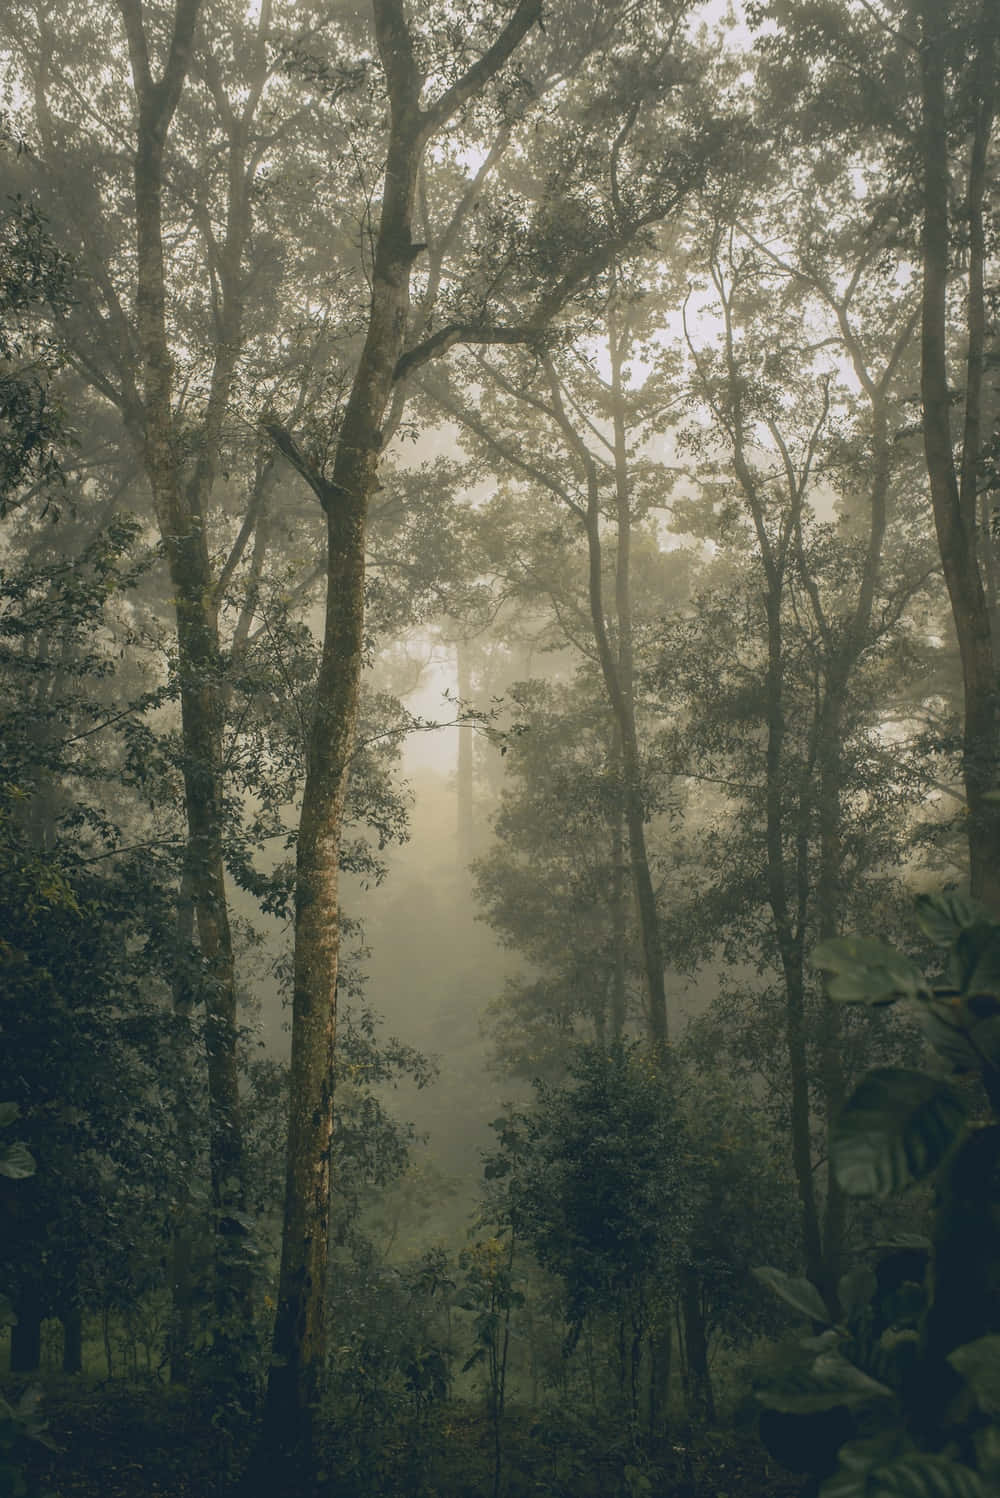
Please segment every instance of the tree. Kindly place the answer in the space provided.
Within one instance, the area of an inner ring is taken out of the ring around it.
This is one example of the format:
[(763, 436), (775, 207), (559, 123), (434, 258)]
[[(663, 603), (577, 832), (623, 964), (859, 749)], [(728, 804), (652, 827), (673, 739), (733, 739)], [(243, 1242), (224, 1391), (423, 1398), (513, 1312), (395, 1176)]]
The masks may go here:
[[(923, 230), (921, 385), (924, 442), (935, 524), (960, 652), (964, 690), (963, 775), (967, 801), (971, 893), (995, 911), (1000, 910), (1000, 811), (989, 797), (1000, 779), (1000, 722), (997, 699), (997, 645), (988, 597), (994, 588), (990, 483), (984, 483), (984, 459), (993, 442), (984, 435), (988, 357), (986, 273), (991, 250), (986, 230), (990, 146), (995, 120), (995, 81), (999, 23), (994, 5), (985, 2), (971, 20), (953, 24), (932, 2), (914, 6), (912, 16), (919, 29)], [(949, 220), (960, 216), (950, 208), (955, 173), (950, 163), (947, 66), (968, 44), (971, 56), (957, 70), (953, 111), (969, 149), (961, 214), (967, 239), (965, 372), (962, 435), (957, 459), (952, 435), (947, 308), (953, 249)]]
[[(878, 177), (892, 239), (886, 249), (901, 267), (921, 270), (921, 425), (935, 526), (959, 646), (964, 702), (962, 769), (968, 812), (969, 873), (976, 895), (995, 902), (996, 841), (1000, 820), (987, 795), (996, 775), (997, 738), (992, 600), (996, 589), (990, 525), (989, 352), (987, 282), (994, 247), (988, 227), (992, 179), (990, 153), (995, 121), (996, 18), (991, 3), (961, 5), (946, 13), (930, 0), (924, 3), (790, 7), (781, 4), (755, 9), (754, 21), (770, 16), (777, 24), (762, 45), (766, 86), (796, 103), (782, 111), (787, 131), (825, 157), (848, 153), (866, 174)], [(957, 387), (962, 429), (960, 441), (953, 440), (951, 416)]]
[(365, 536), (369, 504), (376, 485), (382, 430), (406, 336), (410, 281), (416, 256), (412, 228), (417, 179), (427, 145), (463, 107), (478, 96), (505, 64), (538, 17), (538, 0), (523, 0), (491, 46), (428, 106), (419, 103), (425, 80), (406, 15), (398, 0), (375, 0), (375, 38), (385, 78), (390, 116), (381, 212), (376, 237), (367, 335), (337, 438), (331, 479), (311, 475), (327, 520), (327, 598), (323, 646), (307, 752), (307, 768), (296, 853), (295, 938), (288, 1171), (274, 1353), (269, 1375), (264, 1440), (272, 1449), (309, 1453), (326, 1355), (326, 1309), (333, 1068), (339, 940), (338, 874), (342, 820), (357, 714), (364, 644)]
[[(807, 157), (802, 184), (793, 171), (778, 223), (767, 206), (761, 226), (747, 200), (731, 209), (728, 223), (716, 222), (708, 272), (722, 329), (715, 354), (688, 333), (698, 397), (710, 409), (715, 433), (723, 435), (765, 591), (766, 664), (762, 668), (767, 897), (786, 998), (786, 1041), (792, 1092), (790, 1136), (801, 1197), (807, 1274), (834, 1298), (844, 1231), (843, 1202), (830, 1172), (822, 1212), (814, 1175), (810, 1091), (819, 1086), (830, 1119), (844, 1097), (838, 1015), (829, 1005), (819, 1020), (823, 1039), (814, 1083), (808, 1065), (806, 950), (814, 919), (822, 936), (838, 931), (846, 900), (849, 738), (859, 725), (852, 699), (855, 679), (897, 626), (912, 597), (924, 587), (932, 567), (907, 537), (899, 508), (912, 476), (890, 433), (916, 320), (910, 294), (885, 285), (877, 266), (895, 232), (880, 201), (848, 199), (841, 179), (824, 171), (811, 200), (801, 195), (815, 167)], [(829, 347), (844, 351), (861, 401), (847, 391), (835, 366), (821, 363)], [(903, 543), (902, 565), (883, 561), (887, 536), (894, 528)], [(799, 318), (815, 324), (816, 340), (806, 350), (797, 347)], [(841, 507), (838, 530), (819, 515), (834, 503)], [(696, 426), (689, 437), (696, 449), (712, 445)], [(803, 699), (801, 670), (812, 680)]]
[(63, 1319), (65, 1371), (80, 1371), (82, 1308), (105, 1294), (114, 1267), (121, 1281), (131, 1235), (143, 1238), (147, 1259), (160, 1263), (170, 1201), (182, 1173), (184, 1152), (176, 1132), (175, 1106), (182, 1081), (174, 1065), (176, 1037), (165, 997), (173, 946), (167, 915), (174, 860), (145, 842), (129, 849), (127, 833), (140, 822), (140, 808), (123, 738), (161, 694), (139, 692), (125, 705), (113, 698), (135, 669), (114, 673), (108, 647), (124, 635), (122, 597), (150, 563), (136, 554), (137, 525), (121, 519), (74, 553), (63, 519), (55, 549), (51, 521), (31, 528), (23, 513), (0, 582), (0, 700), (6, 779), (0, 799), (0, 862), (3, 872), (3, 1002), (1, 1016), (3, 1086), (23, 1112), (25, 1133), (44, 1168), (23, 1197), (11, 1199), (3, 1252), (18, 1314), (12, 1345), (13, 1367), (30, 1370), (38, 1365), (41, 1318), (50, 1314)]
[[(21, 501), (29, 487), (55, 489), (60, 470), (56, 447), (66, 437), (64, 417), (55, 394), (54, 379), (64, 360), (64, 353), (45, 328), (45, 317), (53, 308), (66, 309), (73, 267), (50, 233), (36, 205), (19, 195), (11, 195), (0, 231), (0, 518)], [(0, 114), (0, 155), (24, 148), (12, 141), (5, 118)]]

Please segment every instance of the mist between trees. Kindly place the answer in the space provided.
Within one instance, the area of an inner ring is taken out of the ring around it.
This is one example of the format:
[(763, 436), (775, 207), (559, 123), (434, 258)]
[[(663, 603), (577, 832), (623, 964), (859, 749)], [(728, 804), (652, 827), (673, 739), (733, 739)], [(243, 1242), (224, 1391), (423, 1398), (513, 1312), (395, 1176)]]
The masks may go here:
[(836, 0), (760, 3), (388, 0), (10, 0), (0, 17), (0, 974), (0, 1327), (9, 1346), (0, 1411), (0, 1494), (566, 1495), (985, 1497), (1000, 1480), (1000, 740), (997, 675), (997, 0)]

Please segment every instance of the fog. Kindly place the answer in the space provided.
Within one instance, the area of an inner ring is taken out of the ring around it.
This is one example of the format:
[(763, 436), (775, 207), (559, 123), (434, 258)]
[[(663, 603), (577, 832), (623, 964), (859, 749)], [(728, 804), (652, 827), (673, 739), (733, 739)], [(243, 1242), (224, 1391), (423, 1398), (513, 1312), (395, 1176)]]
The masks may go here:
[(998, 9), (995, 0), (825, 0), (821, 4), (552, 0), (10, 0), (0, 13), (0, 1498), (981, 1498), (1000, 1489), (1000, 919)]

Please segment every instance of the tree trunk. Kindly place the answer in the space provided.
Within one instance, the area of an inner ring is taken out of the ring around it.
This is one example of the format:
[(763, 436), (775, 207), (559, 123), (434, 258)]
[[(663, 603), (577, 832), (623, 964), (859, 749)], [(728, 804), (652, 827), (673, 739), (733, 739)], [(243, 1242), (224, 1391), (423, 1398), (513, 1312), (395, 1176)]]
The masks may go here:
[(187, 841), (184, 880), (194, 908), (204, 972), (212, 1201), (216, 1217), (215, 1291), (222, 1335), (233, 1314), (248, 1327), (253, 1316), (247, 1287), (233, 1265), (230, 1248), (232, 1215), (243, 1209), (242, 1126), (238, 1083), (235, 967), (226, 899), (223, 854), (222, 729), (223, 725), (222, 666), (215, 586), (203, 513), (217, 458), (217, 426), (225, 407), (239, 345), (240, 301), (230, 298), (225, 332), (213, 370), (210, 419), (190, 483), (183, 480), (172, 406), (172, 366), (166, 322), (166, 285), (163, 238), (163, 155), (168, 133), (189, 70), (200, 0), (177, 0), (172, 39), (162, 78), (153, 80), (140, 0), (119, 0), (128, 40), (139, 116), (134, 174), (137, 235), (137, 319), (143, 366), (141, 447), (166, 554), (176, 607)]
[(669, 1304), (663, 1308), (666, 1325), (654, 1327), (649, 1343), (648, 1426), (651, 1439), (656, 1444), (662, 1437), (669, 1403), (673, 1356), (673, 1338), (671, 1322), (671, 1309)]
[(934, 0), (920, 0), (924, 193), (921, 385), (925, 450), (936, 531), (959, 645), (964, 691), (963, 776), (966, 794), (971, 893), (1000, 915), (1000, 811), (986, 797), (1000, 785), (996, 664), (989, 608), (977, 557), (977, 488), (981, 450), (981, 410), (984, 356), (983, 215), (987, 149), (993, 122), (994, 69), (998, 20), (994, 0), (984, 0), (977, 44), (975, 75), (978, 86), (975, 128), (967, 198), (970, 233), (967, 309), (968, 351), (961, 477), (956, 472), (950, 420), (951, 397), (948, 384), (946, 303), (949, 263), (949, 175), (946, 73), (948, 12)]
[[(456, 779), (457, 801), (457, 839), (459, 868), (465, 872), (475, 856), (474, 794), (473, 729), (471, 725), (463, 725), (458, 728), (458, 750)], [(456, 646), (457, 687), (461, 712), (465, 711), (471, 700), (472, 678), (469, 646), (467, 641), (458, 638)]]
[(64, 1374), (73, 1375), (81, 1373), (83, 1369), (83, 1321), (82, 1308), (78, 1300), (74, 1300), (72, 1304), (64, 1307), (61, 1317), (63, 1332), (62, 1370)]
[(684, 1323), (684, 1340), (686, 1348), (688, 1417), (695, 1420), (714, 1422), (716, 1415), (708, 1356), (707, 1340), (700, 1296), (700, 1285), (697, 1272), (689, 1266), (682, 1275), (681, 1304)]
[[(167, 1353), (171, 1383), (187, 1383), (190, 1378), (194, 1337), (195, 1283), (193, 1270), (195, 1229), (191, 1185), (196, 1163), (192, 1153), (184, 1161), (177, 1180), (170, 1227), (171, 1239), (168, 1257), (168, 1282), (171, 1304), (167, 1333)], [(175, 1016), (187, 1032), (194, 1006), (197, 986), (196, 955), (194, 949), (194, 904), (188, 871), (184, 869), (178, 896), (172, 981), (172, 999)], [(197, 1120), (187, 1094), (190, 1060), (186, 1033), (179, 1046), (182, 1083), (178, 1105), (177, 1134), (183, 1148), (197, 1138)]]
[[(625, 862), (623, 798), (619, 782), (615, 789), (615, 801), (612, 818), (611, 861), (611, 908), (612, 914), (613, 968), (611, 1015), (611, 1033), (614, 1043), (620, 1043), (624, 1036), (627, 1013), (627, 928), (625, 894), (626, 866)], [(616, 743), (614, 766), (617, 774), (620, 768), (620, 752)]]
[(648, 994), (650, 1035), (655, 1048), (664, 1051), (668, 1040), (668, 1017), (664, 975), (665, 962), (645, 834), (646, 817), (641, 780), (641, 767), (635, 715), (631, 565), (632, 522), (623, 373), (627, 336), (620, 323), (614, 289), (608, 315), (608, 327), (611, 368), (616, 524), (615, 603), (618, 651), (617, 669), (618, 691), (611, 694), (620, 738), (625, 785), (625, 811)]
[[(784, 846), (785, 730), (784, 703), (784, 660), (782, 622), (783, 581), (780, 569), (771, 580), (766, 599), (768, 638), (768, 661), (766, 677), (766, 849), (768, 892), (785, 986), (785, 1035), (788, 1054), (791, 1096), (790, 1115), (793, 1165), (801, 1208), (803, 1248), (807, 1275), (824, 1294), (828, 1290), (813, 1169), (811, 1116), (805, 1022), (805, 981), (801, 910), (795, 921), (789, 908)], [(798, 895), (801, 908), (803, 872), (800, 862)]]
[(327, 594), (323, 645), (308, 746), (306, 776), (297, 847), (289, 1131), (278, 1303), (261, 1447), (267, 1458), (286, 1457), (307, 1474), (314, 1458), (318, 1411), (325, 1380), (334, 1055), (339, 938), (338, 878), (343, 811), (356, 723), (364, 642), (365, 537), (369, 502), (376, 486), (382, 429), (406, 335), (411, 271), (417, 254), (411, 230), (418, 172), (427, 141), (503, 64), (537, 18), (539, 0), (522, 0), (495, 44), (430, 109), (420, 109), (421, 77), (401, 0), (374, 0), (375, 31), (390, 100), (390, 129), (374, 263), (367, 335), (338, 437), (332, 482), (313, 474), (310, 480), (327, 514)]
[(17, 1321), (11, 1329), (10, 1356), (10, 1372), (15, 1373), (30, 1373), (38, 1370), (41, 1362), (41, 1329), (43, 1314), (41, 1299), (34, 1286), (28, 1286), (19, 1296), (16, 1306)]

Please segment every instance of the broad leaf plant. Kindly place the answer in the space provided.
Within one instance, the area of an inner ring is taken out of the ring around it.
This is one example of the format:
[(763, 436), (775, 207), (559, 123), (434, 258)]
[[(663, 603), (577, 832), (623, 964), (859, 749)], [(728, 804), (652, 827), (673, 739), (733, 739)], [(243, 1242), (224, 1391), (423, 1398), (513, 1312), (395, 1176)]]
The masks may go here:
[[(936, 1191), (931, 1239), (900, 1239), (876, 1269), (857, 1268), (840, 1280), (838, 1320), (833, 1321), (815, 1285), (772, 1268), (757, 1269), (756, 1275), (813, 1327), (777, 1383), (758, 1395), (785, 1446), (806, 1454), (797, 1465), (823, 1478), (819, 1498), (983, 1498), (1000, 1490), (1000, 924), (973, 901), (948, 894), (919, 896), (916, 919), (926, 939), (944, 952), (935, 977), (928, 979), (913, 960), (880, 941), (853, 935), (826, 940), (813, 953), (814, 963), (828, 974), (828, 994), (832, 1001), (881, 1007), (903, 1001), (915, 1009), (936, 1057), (934, 1068), (879, 1067), (865, 1075), (832, 1127), (829, 1145), (837, 1182), (853, 1198), (883, 1198), (930, 1179)], [(824, 1463), (823, 1444), (837, 1456)], [(977, 1076), (986, 1097), (978, 1103)]]

